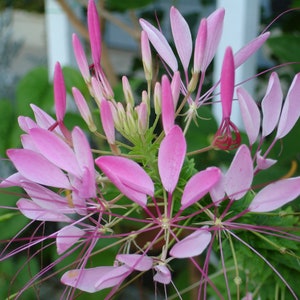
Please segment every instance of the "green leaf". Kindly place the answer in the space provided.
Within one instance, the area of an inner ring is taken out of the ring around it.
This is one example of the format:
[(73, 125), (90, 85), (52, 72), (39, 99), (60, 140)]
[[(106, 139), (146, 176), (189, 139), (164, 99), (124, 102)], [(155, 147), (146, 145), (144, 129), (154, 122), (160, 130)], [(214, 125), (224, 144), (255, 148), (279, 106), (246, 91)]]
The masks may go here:
[(295, 71), (299, 72), (300, 70), (300, 55), (299, 51), (300, 45), (300, 36), (299, 36), (284, 34), (285, 35), (270, 38), (267, 40), (267, 44), (271, 49), (272, 53), (279, 59), (279, 61), (283, 63), (288, 62), (297, 62), (297, 64), (293, 64), (292, 66)]
[(125, 1), (113, 0), (106, 0), (106, 7), (110, 10), (112, 10), (123, 11), (131, 9), (135, 9), (146, 6), (147, 5), (153, 2), (153, 0), (129, 0)]

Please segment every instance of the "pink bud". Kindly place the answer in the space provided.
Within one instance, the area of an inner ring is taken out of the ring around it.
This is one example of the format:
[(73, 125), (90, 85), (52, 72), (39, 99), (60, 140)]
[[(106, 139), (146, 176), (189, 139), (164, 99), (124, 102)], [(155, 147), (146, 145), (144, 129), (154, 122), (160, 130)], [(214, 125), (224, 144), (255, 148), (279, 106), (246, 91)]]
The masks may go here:
[(59, 123), (63, 121), (66, 110), (66, 91), (64, 79), (61, 67), (59, 63), (56, 63), (55, 67), (54, 76), (54, 96), (57, 120)]
[(168, 77), (165, 75), (163, 75), (162, 80), (162, 118), (163, 128), (165, 132), (166, 135), (174, 125), (175, 115), (174, 103), (172, 94), (171, 87)]
[(141, 35), (141, 48), (142, 58), (145, 75), (147, 81), (152, 79), (152, 59), (150, 46), (148, 36), (146, 32), (142, 30)]
[(108, 101), (104, 99), (102, 99), (100, 106), (100, 113), (103, 129), (107, 138), (108, 143), (110, 144), (114, 144), (115, 142), (115, 130), (113, 117), (110, 106)]

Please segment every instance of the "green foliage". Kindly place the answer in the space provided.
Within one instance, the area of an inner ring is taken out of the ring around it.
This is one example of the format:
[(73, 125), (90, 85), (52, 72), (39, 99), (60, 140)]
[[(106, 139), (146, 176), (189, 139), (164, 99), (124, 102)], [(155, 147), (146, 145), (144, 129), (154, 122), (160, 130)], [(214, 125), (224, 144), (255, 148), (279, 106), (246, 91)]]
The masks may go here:
[(106, 0), (105, 3), (106, 7), (110, 10), (123, 11), (127, 10), (140, 8), (145, 6), (155, 1), (151, 0), (129, 0), (125, 1), (113, 0)]

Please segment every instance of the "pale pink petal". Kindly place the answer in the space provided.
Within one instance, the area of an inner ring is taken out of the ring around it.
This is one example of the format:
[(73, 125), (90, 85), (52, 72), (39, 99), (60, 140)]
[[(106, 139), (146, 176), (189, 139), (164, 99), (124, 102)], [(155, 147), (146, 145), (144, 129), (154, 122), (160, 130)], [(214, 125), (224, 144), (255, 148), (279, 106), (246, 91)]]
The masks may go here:
[(95, 124), (94, 123), (92, 115), (88, 105), (84, 97), (81, 93), (77, 88), (73, 87), (72, 89), (72, 93), (77, 107), (81, 115), (85, 122), (88, 126), (91, 132), (95, 132), (97, 129)]
[(156, 28), (151, 24), (145, 20), (141, 19), (140, 20), (140, 24), (144, 31), (146, 32), (149, 39), (151, 43), (156, 50), (157, 52), (160, 56), (169, 66), (174, 72), (178, 70), (178, 65), (177, 60), (168, 42), (162, 33)]
[(256, 158), (257, 168), (261, 170), (264, 170), (269, 168), (277, 162), (277, 160), (266, 158), (265, 158), (261, 155), (261, 151), (260, 149), (257, 153)]
[(237, 52), (237, 53), (234, 54), (234, 58), (235, 68), (237, 68), (241, 65), (252, 55), (263, 45), (270, 35), (270, 32), (265, 32), (257, 37), (251, 41)]
[(100, 104), (100, 113), (103, 129), (107, 138), (108, 143), (110, 144), (114, 144), (115, 142), (115, 129), (113, 117), (111, 109), (111, 106), (107, 100), (103, 99), (102, 100)]
[(219, 205), (222, 199), (224, 198), (225, 194), (225, 188), (224, 184), (225, 180), (225, 175), (222, 173), (221, 172), (220, 178), (216, 184), (211, 188), (209, 192), (212, 200), (215, 204), (215, 205)]
[(70, 208), (67, 199), (63, 197), (49, 189), (45, 188), (45, 187), (35, 183), (31, 182), (22, 182), (22, 187), (33, 201), (41, 207), (49, 210), (58, 211), (61, 213), (73, 213), (74, 209)]
[(59, 121), (63, 121), (66, 110), (66, 90), (65, 86), (64, 79), (61, 67), (59, 63), (56, 63), (54, 73), (54, 77), (53, 81), (54, 87), (54, 93), (55, 107), (57, 119)]
[(147, 33), (145, 31), (141, 31), (141, 47), (142, 61), (143, 63), (146, 80), (151, 80), (152, 76), (152, 57), (151, 52), (150, 45)]
[(153, 262), (152, 258), (151, 258), (148, 256), (137, 254), (118, 254), (116, 257), (116, 258), (119, 262), (123, 263), (127, 266), (135, 270), (142, 271), (146, 271), (152, 268)]
[(95, 285), (97, 290), (103, 290), (101, 289), (112, 287), (121, 284), (124, 279), (130, 274), (132, 270), (128, 267), (124, 265), (123, 266), (115, 267), (98, 278), (98, 280)]
[[(205, 56), (205, 52), (207, 40), (207, 19), (203, 18), (201, 21), (198, 31), (195, 43), (194, 57), (194, 61), (193, 70), (196, 73), (200, 73), (201, 69), (202, 71), (202, 66), (203, 60)], [(203, 68), (204, 73), (205, 72), (205, 68)]]
[(175, 45), (179, 56), (183, 66), (183, 68), (186, 72), (188, 69), (193, 47), (191, 33), (188, 25), (186, 21), (177, 9), (173, 6), (172, 6), (170, 10), (170, 17), (172, 33)]
[(300, 94), (300, 73), (298, 73), (294, 78), (294, 79), (290, 87), (285, 101), (282, 110), (278, 126), (278, 129), (276, 137), (277, 139), (281, 139), (282, 138), (289, 133), (289, 132), (293, 127), (299, 118), (300, 114), (299, 96)]
[(27, 149), (11, 149), (6, 152), (8, 156), (15, 166), (21, 175), (30, 180), (37, 183), (41, 184), (60, 188), (71, 189), (70, 184), (65, 174), (61, 170), (46, 159), (42, 155)]
[(29, 133), (32, 139), (32, 140), (36, 147), (42, 155), (55, 165), (64, 170), (71, 173), (76, 176), (80, 176), (81, 172), (74, 153), (69, 145), (54, 133), (45, 129), (39, 128), (32, 128)]
[(207, 230), (207, 226), (200, 229), (199, 229), (194, 232), (175, 244), (172, 248), (169, 253), (172, 257), (179, 258), (185, 258), (197, 256), (201, 254), (207, 247), (209, 244), (211, 240), (211, 233)]
[(28, 180), (18, 172), (17, 172), (6, 178), (0, 183), (0, 187), (3, 188), (5, 188), (15, 186), (22, 186), (22, 182)]
[(72, 220), (60, 212), (53, 210), (48, 210), (40, 206), (34, 202), (30, 200), (23, 198), (21, 198), (16, 204), (18, 208), (21, 212), (24, 215), (28, 218), (33, 220), (42, 221), (64, 222), (69, 222)]
[(154, 267), (156, 273), (153, 278), (154, 281), (164, 284), (169, 284), (171, 281), (171, 273), (167, 266), (163, 265), (158, 265)]
[(154, 185), (149, 175), (145, 172), (143, 168), (135, 162), (129, 159), (121, 157), (111, 156), (103, 156), (96, 159), (95, 161), (98, 166), (103, 172), (117, 188), (129, 198), (137, 203), (142, 206), (146, 206), (147, 199), (146, 195), (153, 196), (154, 194)]
[(170, 83), (168, 77), (165, 75), (163, 75), (162, 80), (162, 108), (161, 106), (162, 112), (162, 118), (163, 128), (166, 135), (168, 134), (168, 133), (174, 125), (175, 115), (174, 102)]
[(238, 200), (242, 198), (247, 192), (250, 188), (252, 183), (253, 177), (253, 165), (251, 155), (249, 148), (245, 145), (241, 145), (237, 151), (233, 160), (225, 176), (224, 183), (225, 191), (228, 196), (231, 200)]
[(74, 245), (85, 233), (85, 231), (75, 226), (71, 225), (72, 226), (67, 226), (58, 231), (57, 235), (56, 240), (57, 253), (60, 255)]
[(220, 8), (213, 12), (207, 19), (207, 39), (205, 49), (205, 53), (202, 64), (202, 67), (201, 71), (205, 72), (205, 71), (211, 62), (217, 50), (221, 37), (223, 29), (223, 25), (225, 12), (224, 8)]
[[(111, 266), (102, 266), (98, 267), (86, 269), (77, 269), (71, 270), (67, 272), (62, 276), (61, 281), (64, 284), (78, 289), (86, 292), (93, 293), (102, 289), (104, 287), (97, 288), (96, 284), (98, 280), (116, 269), (115, 267)], [(121, 281), (119, 280), (114, 284), (113, 282), (109, 287), (116, 285)]]
[(233, 57), (232, 50), (229, 46), (225, 52), (225, 53), (222, 66), (221, 75), (220, 86), (220, 90), (222, 109), (223, 118), (230, 118), (232, 106), (234, 87), (235, 74)]
[(99, 17), (96, 6), (93, 0), (90, 0), (88, 4), (88, 12), (87, 16), (88, 22), (88, 28), (90, 40), (92, 59), (96, 68), (100, 66), (101, 54), (101, 37), (100, 24)]
[(77, 64), (83, 77), (85, 81), (89, 81), (90, 79), (90, 72), (89, 67), (85, 53), (82, 45), (79, 38), (78, 38), (76, 34), (73, 34), (72, 36), (72, 40), (73, 48)]
[(279, 79), (277, 73), (273, 72), (270, 77), (268, 87), (265, 96), (262, 101), (261, 105), (263, 114), (262, 125), (262, 133), (263, 137), (267, 136), (273, 131), (276, 126), (278, 122), (282, 105), (283, 96), (281, 88)]
[(257, 138), (259, 133), (260, 127), (261, 118), (259, 109), (258, 108), (257, 104), (251, 96), (246, 90), (241, 87), (237, 89), (237, 95), (240, 107), (242, 117), (246, 132), (249, 140), (249, 145), (253, 145)]
[(215, 167), (210, 167), (205, 170), (199, 172), (192, 177), (187, 183), (184, 189), (181, 201), (181, 210), (182, 210), (200, 200), (219, 180), (221, 176), (221, 170)]
[(186, 142), (182, 131), (179, 126), (175, 125), (166, 136), (161, 143), (159, 150), (158, 157), (158, 167), (161, 180), (164, 187), (167, 192), (173, 193), (178, 181), (180, 173), (182, 167), (186, 152)]
[(174, 105), (174, 110), (176, 109), (180, 94), (181, 87), (181, 83), (180, 72), (178, 71), (176, 71), (173, 76), (172, 78), (171, 85), (172, 96)]
[(19, 126), (24, 132), (28, 133), (31, 128), (35, 128), (39, 126), (31, 119), (32, 118), (21, 116), (18, 117), (18, 122)]
[(20, 136), (21, 143), (23, 148), (26, 149), (33, 150), (31, 151), (39, 152), (39, 151), (36, 147), (32, 140), (32, 139), (29, 134), (24, 134)]
[(253, 296), (252, 293), (247, 292), (249, 293), (245, 294), (247, 295), (243, 297), (242, 300), (253, 300)]
[(300, 177), (295, 177), (293, 178), (284, 179), (268, 185), (264, 188), (255, 196), (250, 205), (248, 209), (253, 212), (267, 212), (272, 211), (279, 208), (288, 203), (296, 198), (300, 195)]

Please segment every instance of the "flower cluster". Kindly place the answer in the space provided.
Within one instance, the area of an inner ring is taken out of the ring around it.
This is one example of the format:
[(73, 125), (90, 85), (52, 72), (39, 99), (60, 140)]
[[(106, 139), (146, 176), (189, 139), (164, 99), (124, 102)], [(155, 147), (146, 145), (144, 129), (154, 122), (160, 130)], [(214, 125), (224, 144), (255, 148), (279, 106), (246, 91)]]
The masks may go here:
[[(82, 247), (81, 256), (62, 274), (61, 283), (66, 285), (66, 297), (73, 299), (77, 290), (91, 293), (106, 290), (105, 299), (109, 299), (132, 281), (148, 271), (152, 274), (153, 290), (156, 285), (163, 285), (166, 298), (172, 287), (177, 298), (182, 299), (182, 292), (176, 288), (176, 265), (187, 258), (196, 278), (187, 291), (194, 290), (193, 299), (205, 299), (212, 295), (224, 298), (251, 299), (262, 292), (254, 278), (242, 285), (242, 280), (247, 272), (237, 248), (244, 247), (252, 256), (260, 259), (276, 276), (287, 293), (296, 299), (299, 295), (275, 266), (243, 235), (246, 233), (260, 239), (271, 248), (297, 257), (292, 251), (274, 241), (274, 238), (299, 243), (299, 236), (273, 224), (255, 224), (254, 220), (279, 209), (300, 195), (300, 177), (281, 178), (256, 184), (256, 177), (277, 163), (268, 156), (276, 143), (290, 132), (300, 116), (300, 74), (295, 75), (284, 101), (278, 73), (271, 74), (266, 92), (260, 106), (244, 88), (235, 83), (235, 70), (262, 46), (270, 34), (263, 33), (234, 54), (230, 46), (226, 49), (219, 81), (206, 90), (203, 85), (207, 70), (214, 57), (221, 37), (225, 11), (220, 9), (201, 20), (194, 46), (187, 22), (174, 6), (170, 11), (170, 20), (176, 55), (161, 31), (145, 20), (140, 19), (142, 59), (147, 87), (139, 96), (134, 92), (127, 77), (122, 78), (124, 101), (116, 98), (101, 66), (101, 38), (99, 18), (94, 1), (90, 0), (88, 6), (88, 27), (93, 68), (92, 72), (79, 38), (73, 34), (74, 52), (80, 71), (94, 102), (87, 100), (75, 86), (72, 91), (76, 105), (89, 130), (89, 135), (78, 127), (68, 129), (64, 121), (66, 109), (66, 91), (61, 67), (57, 63), (54, 76), (55, 119), (40, 108), (32, 104), (35, 120), (28, 117), (19, 117), (19, 124), (24, 133), (21, 137), (22, 149), (8, 149), (7, 155), (17, 172), (0, 182), (0, 187), (20, 186), (27, 194), (17, 201), (18, 210), (25, 216), (34, 221), (57, 223), (58, 230), (41, 238), (35, 238), (10, 253), (6, 248), (2, 253), (1, 260), (39, 243), (54, 239), (59, 257), (47, 270)], [(189, 151), (188, 131), (203, 107), (211, 100), (218, 85), (220, 85), (220, 99), (222, 106), (222, 122), (205, 148)], [(211, 163), (195, 168), (194, 158), (221, 151), (233, 153), (229, 163)], [(235, 90), (247, 136), (242, 137), (239, 129), (231, 120), (231, 109)], [(165, 74), (155, 79), (150, 42), (165, 66)], [(111, 260), (95, 266), (105, 251), (109, 251)], [(91, 106), (99, 110), (99, 123), (91, 112)], [(92, 146), (102, 144), (102, 150)], [(34, 279), (47, 272), (41, 271)]]

